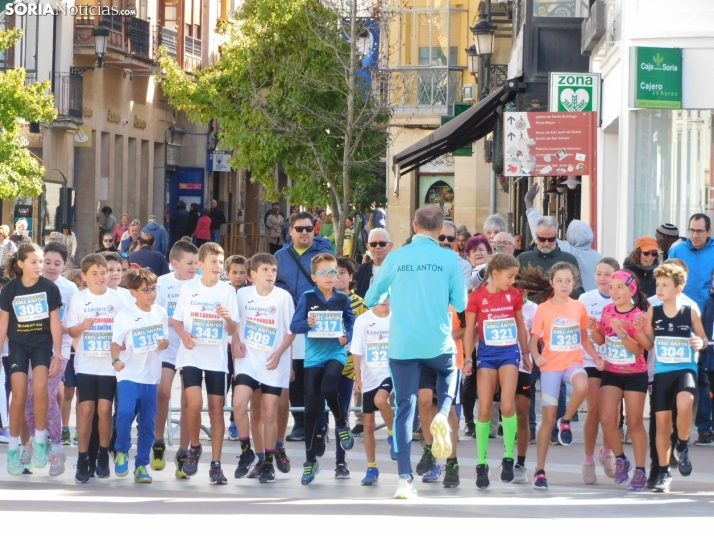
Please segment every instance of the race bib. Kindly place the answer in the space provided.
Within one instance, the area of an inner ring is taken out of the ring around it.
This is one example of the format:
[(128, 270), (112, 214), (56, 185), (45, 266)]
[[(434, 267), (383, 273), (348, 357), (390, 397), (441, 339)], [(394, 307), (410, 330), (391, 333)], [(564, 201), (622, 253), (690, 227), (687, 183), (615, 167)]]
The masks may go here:
[(169, 318), (172, 318), (174, 314), (177, 302), (175, 301), (168, 301), (167, 304), (167, 311)]
[(30, 322), (45, 319), (49, 317), (49, 310), (46, 291), (40, 293), (15, 297), (13, 301), (13, 308), (19, 323)]
[(196, 338), (196, 343), (210, 345), (220, 345), (223, 339), (224, 321), (222, 320), (215, 320), (192, 318), (191, 334)]
[(366, 363), (369, 368), (388, 368), (388, 341), (381, 341), (367, 342), (366, 347)]
[(659, 336), (655, 338), (655, 355), (656, 361), (665, 364), (688, 364), (693, 362), (693, 351), (688, 339), (676, 337), (661, 337)]
[(344, 335), (342, 324), (342, 311), (312, 311), (308, 313), (308, 318), (316, 318), (316, 325), (308, 332), (308, 337), (313, 338), (338, 338)]
[(581, 336), (580, 325), (576, 323), (571, 324), (561, 325), (555, 324), (551, 326), (550, 349), (553, 351), (571, 351), (581, 349)]
[(157, 349), (158, 341), (166, 338), (162, 324), (138, 328), (131, 331), (134, 350), (134, 353), (139, 354), (145, 353)]
[(263, 351), (272, 351), (275, 345), (277, 334), (277, 328), (273, 326), (264, 325), (250, 320), (246, 320), (244, 332), (244, 337), (246, 346)]
[(619, 338), (611, 337), (606, 337), (606, 352), (604, 355), (605, 360), (613, 365), (634, 365), (636, 362), (636, 356), (627, 350), (623, 343)]
[(66, 311), (67, 305), (63, 303), (60, 308), (60, 321), (62, 321), (64, 320), (64, 316)]
[(515, 318), (505, 318), (507, 319), (490, 320), (484, 320), (483, 327), (484, 341), (487, 346), (497, 346), (495, 347), (512, 346), (517, 344), (517, 328)]
[(84, 331), (82, 335), (83, 353), (85, 356), (92, 357), (111, 357), (112, 332), (111, 329), (106, 331)]

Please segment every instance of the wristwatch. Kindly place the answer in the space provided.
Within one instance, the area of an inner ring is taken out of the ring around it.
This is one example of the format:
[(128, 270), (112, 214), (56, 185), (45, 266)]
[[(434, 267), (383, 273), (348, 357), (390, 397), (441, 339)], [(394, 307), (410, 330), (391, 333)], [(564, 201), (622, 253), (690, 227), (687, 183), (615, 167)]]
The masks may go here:
[(118, 362), (121, 360), (118, 358), (116, 358), (112, 360), (112, 366), (113, 366)]
[(618, 335), (619, 339), (624, 341), (628, 336), (626, 332), (625, 333), (624, 331), (619, 334)]

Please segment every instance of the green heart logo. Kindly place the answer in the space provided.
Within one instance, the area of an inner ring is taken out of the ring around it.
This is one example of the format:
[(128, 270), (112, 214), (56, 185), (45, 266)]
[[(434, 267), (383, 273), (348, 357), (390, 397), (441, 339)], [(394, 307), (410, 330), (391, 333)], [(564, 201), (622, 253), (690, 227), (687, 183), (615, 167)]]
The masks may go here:
[(589, 92), (582, 88), (575, 91), (569, 88), (567, 88), (561, 92), (560, 99), (562, 106), (569, 112), (579, 112), (585, 109), (590, 101)]
[(665, 59), (661, 54), (661, 53), (656, 54), (652, 59), (655, 64), (658, 68), (662, 65), (665, 60)]

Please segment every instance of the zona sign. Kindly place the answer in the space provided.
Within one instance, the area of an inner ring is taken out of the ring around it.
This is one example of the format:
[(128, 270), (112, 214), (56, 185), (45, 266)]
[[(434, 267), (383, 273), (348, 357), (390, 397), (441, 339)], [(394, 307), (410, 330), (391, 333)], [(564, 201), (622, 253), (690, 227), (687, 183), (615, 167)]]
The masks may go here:
[(597, 73), (572, 73), (554, 72), (550, 74), (549, 112), (586, 112), (599, 111), (600, 101), (601, 75)]

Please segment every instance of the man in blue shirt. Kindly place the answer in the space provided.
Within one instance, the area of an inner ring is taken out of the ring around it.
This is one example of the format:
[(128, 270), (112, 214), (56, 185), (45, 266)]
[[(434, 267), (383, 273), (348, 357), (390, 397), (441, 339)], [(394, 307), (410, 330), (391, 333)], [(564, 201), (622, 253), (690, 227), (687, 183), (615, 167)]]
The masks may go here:
[(427, 205), (416, 211), (413, 226), (415, 234), (410, 245), (395, 251), (388, 256), (376, 276), (364, 299), (369, 308), (390, 298), (392, 313), (388, 354), (390, 371), (393, 381), (397, 408), (394, 432), (400, 478), (394, 498), (416, 498), (410, 458), (412, 427), (422, 366), (431, 366), (437, 373), (437, 413), (430, 428), (434, 437), (432, 450), (437, 458), (448, 458), (451, 452), (450, 430), (447, 418), (455, 393), (457, 376), (454, 356), (456, 352), (455, 342), (451, 336), (451, 325), (448, 308), (449, 303), (459, 312), (464, 311), (467, 303), (466, 291), (457, 255), (440, 247), (437, 239), (444, 220), (444, 213), (437, 205)]

